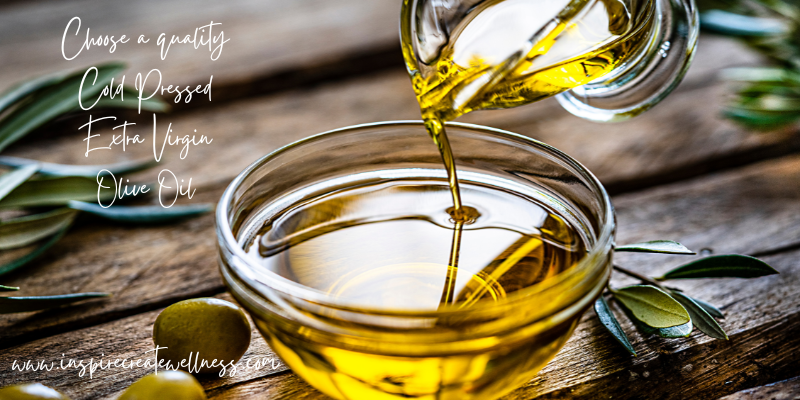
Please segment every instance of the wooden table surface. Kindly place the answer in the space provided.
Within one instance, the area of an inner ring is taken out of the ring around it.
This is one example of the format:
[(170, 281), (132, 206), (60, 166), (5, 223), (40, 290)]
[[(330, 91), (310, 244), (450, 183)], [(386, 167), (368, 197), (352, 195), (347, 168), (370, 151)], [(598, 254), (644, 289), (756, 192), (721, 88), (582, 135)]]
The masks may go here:
[[(589, 310), (563, 351), (534, 379), (505, 399), (724, 399), (797, 398), (800, 387), (800, 311), (800, 137), (795, 130), (766, 133), (749, 132), (719, 117), (729, 86), (715, 77), (725, 67), (760, 64), (761, 60), (738, 43), (722, 37), (702, 35), (695, 62), (681, 86), (659, 106), (638, 118), (620, 124), (595, 124), (572, 117), (551, 100), (511, 110), (477, 113), (462, 120), (510, 130), (550, 143), (578, 159), (601, 179), (613, 196), (618, 218), (618, 244), (668, 237), (692, 248), (759, 256), (780, 271), (780, 275), (753, 280), (686, 281), (675, 284), (722, 308), (727, 317), (720, 322), (731, 338), (727, 341), (712, 340), (696, 331), (684, 340), (644, 337), (622, 321), (639, 356), (634, 359), (619, 349)], [(400, 0), (235, 0), (223, 1), (133, 0), (109, 2), (94, 0), (0, 2), (0, 91), (21, 79), (65, 68), (78, 69), (109, 58), (128, 61), (131, 74), (157, 68), (175, 85), (206, 83), (214, 74), (213, 99), (180, 105), (161, 119), (172, 122), (175, 133), (197, 131), (214, 137), (213, 145), (193, 148), (185, 160), (171, 153), (161, 166), (180, 176), (192, 176), (196, 194), (190, 202), (216, 202), (231, 179), (252, 161), (280, 146), (312, 134), (357, 123), (420, 118), (401, 59), (397, 31)], [(51, 311), (0, 316), (0, 386), (26, 381), (41, 381), (77, 399), (110, 399), (149, 370), (96, 370), (90, 379), (72, 370), (12, 372), (13, 360), (59, 360), (63, 358), (142, 357), (152, 348), (151, 327), (160, 310), (176, 301), (203, 296), (228, 298), (217, 269), (213, 214), (178, 224), (158, 227), (117, 226), (85, 217), (47, 255), (1, 282), (23, 288), (19, 295), (40, 295), (90, 291), (110, 291), (114, 297)], [(185, 32), (212, 20), (222, 22), (230, 42), (217, 62), (198, 62), (196, 52), (176, 50), (164, 62), (148, 47), (123, 47), (113, 54), (96, 50), (71, 63), (60, 57), (60, 39), (66, 22), (76, 14), (95, 32), (103, 34)], [(286, 368), (247, 371), (234, 377), (201, 379), (210, 399), (325, 399)], [(86, 164), (84, 134), (69, 119), (36, 133), (4, 154), (62, 163)], [(631, 255), (618, 255), (617, 263), (654, 276), (687, 259), (676, 256)], [(152, 148), (143, 146), (92, 155), (91, 164), (152, 157)], [(256, 334), (246, 360), (274, 355)], [(145, 123), (130, 131), (150, 135)], [(616, 275), (617, 284), (634, 282)]]

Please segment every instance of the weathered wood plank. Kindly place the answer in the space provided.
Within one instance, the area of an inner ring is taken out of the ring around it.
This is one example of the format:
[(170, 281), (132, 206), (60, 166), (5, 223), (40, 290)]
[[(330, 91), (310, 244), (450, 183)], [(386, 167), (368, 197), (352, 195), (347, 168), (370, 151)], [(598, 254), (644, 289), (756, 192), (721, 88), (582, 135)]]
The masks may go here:
[[(764, 257), (782, 274), (749, 281), (729, 279), (724, 280), (679, 282), (675, 284), (695, 296), (717, 304), (727, 313), (722, 325), (732, 337), (730, 341), (715, 341), (696, 333), (686, 339), (668, 340), (646, 337), (634, 332), (628, 322), (622, 322), (640, 356), (634, 359), (627, 356), (604, 332), (589, 311), (563, 351), (528, 385), (514, 392), (508, 399), (540, 397), (547, 398), (594, 398), (605, 390), (620, 398), (709, 398), (790, 377), (800, 364), (800, 353), (790, 350), (800, 347), (800, 250)], [(800, 243), (800, 211), (797, 207), (800, 188), (795, 184), (800, 176), (800, 157), (794, 156), (706, 177), (679, 185), (671, 185), (614, 198), (618, 211), (620, 243), (666, 237), (676, 239), (694, 248), (710, 246), (717, 252), (755, 252), (774, 248), (778, 245)], [(309, 399), (324, 398), (290, 374), (276, 376), (217, 388), (209, 392), (216, 399), (234, 398)], [(71, 338), (102, 331), (109, 341), (125, 341), (137, 335), (105, 327), (141, 318), (139, 335), (147, 336), (155, 313), (149, 319), (139, 316), (39, 340), (3, 351), (0, 357), (0, 368), (8, 365), (7, 359), (47, 348), (56, 355), (73, 346)], [(678, 256), (631, 255), (617, 258), (619, 263), (642, 272), (655, 275), (688, 258)], [(133, 378), (116, 377), (104, 394), (120, 389)], [(46, 380), (57, 385), (77, 385), (73, 376), (70, 380)], [(653, 381), (666, 389), (653, 397)], [(74, 394), (76, 399), (94, 396), (89, 390)], [(18, 377), (0, 377), (1, 382), (16, 382)], [(631, 280), (615, 278), (615, 284), (625, 284)], [(206, 272), (194, 266), (195, 274), (200, 275)], [(160, 276), (154, 272), (153, 283)]]
[(467, 116), (466, 120), (518, 132), (556, 146), (577, 159), (595, 173), (612, 192), (628, 191), (638, 188), (671, 182), (696, 176), (721, 168), (739, 165), (760, 157), (767, 158), (800, 150), (800, 137), (793, 131), (758, 134), (743, 129), (722, 118), (723, 100), (729, 87), (723, 83), (704, 88), (674, 93), (661, 104), (644, 115), (625, 122), (613, 124), (598, 124), (569, 116), (554, 102), (546, 102), (536, 107), (505, 110)]
[(741, 391), (721, 398), (718, 400), (796, 400), (800, 395), (800, 377), (796, 377), (791, 379)]
[[(60, 390), (74, 399), (83, 398), (112, 398), (136, 380), (149, 373), (155, 372), (155, 368), (141, 367), (107, 367), (108, 363), (118, 359), (132, 362), (154, 360), (152, 333), (152, 327), (160, 310), (140, 314), (124, 319), (40, 341), (36, 345), (13, 349), (2, 353), (0, 360), (3, 372), (0, 376), (0, 387), (17, 382), (41, 381)], [(248, 381), (257, 378), (283, 372), (286, 368), (275, 355), (254, 327), (250, 349), (237, 364), (240, 369), (232, 376), (227, 372), (224, 378), (213, 375), (199, 377), (206, 390), (213, 390), (220, 387)], [(13, 361), (24, 364), (28, 360), (35, 364), (41, 361), (52, 367), (50, 371), (39, 370), (11, 371)], [(253, 367), (258, 360), (278, 360), (261, 368), (245, 369), (248, 364)], [(69, 366), (70, 360), (83, 361), (85, 368)], [(230, 295), (225, 294), (217, 297), (233, 301)], [(90, 362), (95, 363), (93, 371)]]
[(608, 393), (616, 398), (631, 399), (660, 399), (713, 398), (739, 389), (790, 377), (800, 368), (800, 357), (794, 349), (800, 348), (800, 313), (798, 308), (800, 267), (797, 258), (800, 253), (795, 251), (765, 258), (767, 262), (781, 270), (781, 276), (750, 282), (726, 282), (709, 287), (709, 282), (702, 282), (703, 286), (688, 290), (691, 295), (704, 299), (713, 298), (725, 310), (726, 318), (720, 323), (729, 334), (730, 341), (712, 340), (696, 331), (687, 339), (644, 338), (626, 321), (621, 324), (629, 334), (639, 356), (634, 359), (622, 354), (613, 341), (602, 329), (592, 315), (579, 328), (568, 345), (543, 371), (536, 379), (506, 398), (510, 399), (527, 398), (558, 399), (568, 396), (577, 399), (593, 399), (600, 393)]
[[(189, 4), (183, 1), (140, 0), (120, 2), (112, 6), (98, 0), (79, 0), (64, 2), (27, 2), (3, 6), (0, 15), (0, 88), (4, 89), (19, 80), (59, 70), (80, 68), (109, 60), (125, 60), (131, 67), (127, 82), (132, 83), (137, 71), (145, 74), (153, 68), (160, 68), (166, 83), (184, 86), (207, 83), (212, 74), (214, 99), (236, 97), (282, 86), (281, 80), (298, 82), (319, 76), (344, 74), (346, 69), (361, 71), (347, 60), (360, 57), (362, 62), (378, 63), (377, 67), (384, 68), (386, 64), (380, 57), (388, 58), (389, 62), (402, 66), (397, 27), (401, 3), (393, 0), (375, 0), (367, 2), (350, 0), (332, 2), (316, 0), (276, 1), (233, 0), (222, 4), (212, 1), (195, 1)], [(165, 60), (161, 60), (157, 39), (160, 34), (194, 35), (195, 29), (212, 22), (223, 24), (214, 28), (214, 32), (224, 31), (225, 39), (231, 39), (223, 46), (221, 56), (212, 62), (208, 49), (195, 49), (190, 45), (172, 45)], [(107, 35), (134, 37), (131, 42), (119, 45), (112, 55), (105, 46), (85, 50), (73, 61), (65, 60), (61, 52), (61, 40), (68, 22), (76, 15), (82, 19), (81, 33), (75, 37), (75, 24), (71, 28), (66, 44), (70, 58), (86, 37), (86, 28), (90, 28), (92, 37)], [(148, 44), (134, 44), (140, 33), (151, 39)], [(306, 70), (306, 76), (294, 76), (291, 71)], [(193, 101), (195, 105), (207, 102), (201, 99)]]
[(314, 389), (304, 381), (293, 373), (289, 373), (281, 379), (274, 379), (266, 378), (245, 384), (227, 388), (229, 387), (218, 388), (207, 393), (209, 400), (237, 399), (246, 400), (282, 398), (288, 398), (302, 400), (330, 400), (331, 398), (322, 394)]
[[(25, 341), (71, 329), (162, 307), (185, 298), (189, 292), (192, 297), (213, 295), (223, 291), (216, 263), (214, 227), (213, 216), (209, 214), (177, 225), (154, 227), (117, 227), (100, 222), (78, 226), (41, 259), (27, 267), (3, 278), (3, 282), (19, 282), (23, 285), (19, 295), (57, 294), (84, 291), (107, 291), (115, 295), (106, 301), (86, 303), (70, 309), (0, 316), (3, 326), (0, 336), (0, 347), (7, 347), (16, 342)], [(221, 194), (220, 186), (216, 191), (199, 194), (194, 200), (213, 201)]]
[[(0, 347), (57, 332), (160, 307), (180, 298), (218, 293), (222, 289), (215, 266), (213, 220), (208, 216), (176, 226), (152, 228), (115, 227), (107, 224), (79, 227), (41, 260), (3, 282), (22, 286), (26, 295), (65, 293), (86, 290), (108, 290), (116, 296), (104, 303), (64, 312), (0, 317)], [(717, 116), (724, 88), (719, 84), (711, 90), (690, 90), (673, 94), (663, 105), (632, 121), (616, 125), (589, 124), (566, 113), (551, 101), (501, 112), (476, 114), (470, 120), (517, 131), (546, 141), (577, 157), (608, 185), (620, 187), (645, 179), (655, 182), (669, 178), (674, 169), (691, 168), (704, 159), (727, 156), (735, 166), (738, 155), (767, 148), (790, 151), (798, 140), (790, 133), (753, 134), (736, 127)], [(167, 148), (160, 168), (137, 175), (152, 183), (162, 168), (170, 169), (181, 179), (193, 178), (193, 187), (201, 187), (193, 201), (215, 202), (228, 181), (252, 161), (278, 147), (317, 132), (348, 125), (381, 120), (418, 118), (418, 111), (407, 77), (398, 72), (226, 105), (215, 110), (159, 117), (159, 142), (163, 139), (167, 124), (172, 122), (175, 135), (192, 134), (194, 129), (215, 139), (211, 145), (190, 148), (187, 158), (179, 159), (180, 147)], [(152, 143), (128, 146), (124, 153), (119, 149), (95, 151), (85, 158), (86, 144), (81, 138), (69, 135), (16, 147), (8, 154), (61, 163), (107, 163), (153, 157)], [(128, 131), (152, 140), (151, 126), (139, 126)], [(92, 131), (108, 141), (111, 130)], [(94, 142), (97, 147), (108, 142)]]

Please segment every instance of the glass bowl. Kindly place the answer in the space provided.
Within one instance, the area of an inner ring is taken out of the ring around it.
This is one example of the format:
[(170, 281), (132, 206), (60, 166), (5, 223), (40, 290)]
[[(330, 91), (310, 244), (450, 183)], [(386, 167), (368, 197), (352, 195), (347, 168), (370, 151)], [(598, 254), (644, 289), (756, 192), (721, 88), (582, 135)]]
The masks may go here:
[(222, 196), (216, 212), (220, 270), (226, 285), (240, 304), (249, 312), (269, 345), (293, 371), (317, 389), (336, 399), (495, 399), (530, 380), (562, 348), (585, 311), (602, 292), (610, 276), (615, 223), (613, 209), (605, 189), (593, 175), (575, 160), (547, 144), (510, 132), (468, 124), (448, 123), (447, 129), (459, 172), (460, 183), (492, 185), (553, 209), (582, 235), (588, 253), (571, 267), (549, 279), (509, 294), (506, 298), (493, 302), (481, 302), (470, 308), (443, 307), (437, 310), (368, 309), (292, 281), (264, 267), (244, 248), (275, 211), (319, 194), (320, 190), (334, 190), (353, 183), (348, 177), (369, 175), (391, 180), (411, 173), (447, 183), (440, 156), (420, 121), (397, 121), (354, 126), (323, 133), (280, 148), (252, 164), (234, 179)]

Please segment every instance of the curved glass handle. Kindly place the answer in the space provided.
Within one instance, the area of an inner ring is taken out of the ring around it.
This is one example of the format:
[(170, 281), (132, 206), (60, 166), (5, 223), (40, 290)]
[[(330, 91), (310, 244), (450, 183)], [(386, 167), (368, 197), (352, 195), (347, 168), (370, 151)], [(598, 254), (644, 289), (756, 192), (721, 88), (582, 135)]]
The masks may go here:
[(625, 64), (598, 80), (555, 96), (557, 100), (567, 111), (582, 118), (598, 122), (611, 122), (624, 120), (637, 115), (651, 108), (665, 97), (679, 84), (686, 72), (694, 55), (699, 29), (698, 17), (694, 0), (655, 0), (657, 22), (655, 26), (656, 32), (651, 43), (637, 61)]

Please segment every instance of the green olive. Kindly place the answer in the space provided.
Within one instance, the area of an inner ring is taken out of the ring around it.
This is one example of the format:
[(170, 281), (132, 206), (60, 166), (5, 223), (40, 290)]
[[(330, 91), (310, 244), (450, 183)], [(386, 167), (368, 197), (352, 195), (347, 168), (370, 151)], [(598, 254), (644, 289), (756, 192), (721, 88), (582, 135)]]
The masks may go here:
[(161, 400), (165, 399), (176, 400), (206, 400), (206, 396), (203, 388), (197, 380), (191, 375), (185, 372), (169, 370), (148, 375), (135, 382), (125, 390), (118, 400)]
[(174, 368), (178, 368), (192, 372), (209, 373), (221, 371), (224, 365), (228, 368), (239, 360), (249, 347), (251, 336), (251, 327), (243, 311), (238, 307), (230, 302), (214, 298), (199, 298), (182, 301), (169, 306), (157, 317), (153, 330), (153, 339), (156, 346), (167, 348), (158, 350), (159, 359), (168, 360)]
[(26, 383), (28, 384), (23, 384), (8, 386), (0, 389), (0, 400), (70, 400), (68, 397), (53, 389), (39, 383)]

